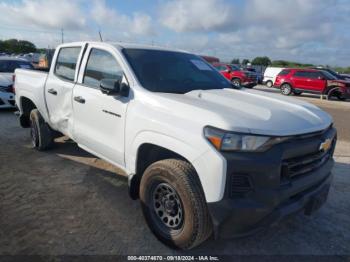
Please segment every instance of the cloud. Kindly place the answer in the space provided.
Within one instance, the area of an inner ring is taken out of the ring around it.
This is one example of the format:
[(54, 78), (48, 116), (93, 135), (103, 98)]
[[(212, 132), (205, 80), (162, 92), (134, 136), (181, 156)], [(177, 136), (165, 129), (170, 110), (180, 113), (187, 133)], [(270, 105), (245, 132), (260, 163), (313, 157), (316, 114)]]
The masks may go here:
[(234, 10), (232, 5), (226, 1), (222, 0), (193, 0), (189, 1), (185, 0), (172, 0), (160, 6), (160, 23), (166, 27), (177, 32), (194, 32), (198, 31), (202, 32), (205, 31), (226, 30), (234, 26)]
[(144, 13), (140, 12), (134, 12), (132, 16), (125, 15), (118, 12), (115, 8), (113, 9), (107, 6), (105, 1), (101, 0), (95, 0), (91, 9), (91, 13), (92, 17), (96, 22), (102, 29), (104, 31), (109, 31), (120, 32), (124, 35), (154, 35), (155, 33), (152, 22), (152, 18), (148, 15)]
[[(208, 52), (209, 55), (215, 55), (227, 61), (235, 57), (243, 58), (245, 57), (252, 58), (259, 55), (267, 55), (274, 59), (286, 59), (319, 64), (326, 64), (330, 61), (334, 64), (349, 65), (350, 51), (349, 42), (350, 18), (349, 14), (350, 8), (348, 0), (326, 0), (322, 1), (312, 0), (283, 0), (279, 1), (271, 0), (247, 0), (233, 6), (230, 1), (225, 2), (225, 6), (230, 10), (231, 18), (225, 19), (221, 26), (217, 26), (209, 19), (205, 22), (208, 26), (203, 26), (201, 21), (207, 19), (206, 12), (202, 12), (197, 8), (192, 7), (194, 10), (181, 11), (181, 7), (190, 9), (191, 5), (185, 6), (182, 0), (167, 2), (164, 7), (169, 7), (169, 3), (180, 8), (178, 10), (161, 20), (166, 27), (178, 33), (185, 32), (191, 32), (200, 36), (205, 32), (210, 32), (210, 37), (200, 53)], [(211, 0), (205, 5), (208, 10), (212, 9), (215, 16), (225, 18), (225, 13), (218, 8), (223, 2)], [(196, 22), (200, 13), (203, 17)], [(193, 45), (188, 43), (189, 47)]]
[(0, 3), (0, 23), (14, 26), (15, 25), (24, 25), (28, 27), (32, 27), (49, 29), (68, 28), (75, 30), (84, 28), (86, 21), (84, 14), (82, 12), (78, 2), (74, 1), (62, 0), (58, 1), (52, 0), (23, 0), (25, 1), (8, 4), (4, 2)]
[(228, 61), (234, 57), (245, 58), (253, 58), (257, 56), (266, 55), (274, 59), (284, 59), (321, 64), (328, 64), (349, 65), (350, 57), (350, 18), (349, 14), (350, 10), (349, 0), (224, 0), (172, 0), (142, 1), (142, 4), (126, 4), (122, 1), (90, 0), (23, 0), (11, 1), (0, 0), (0, 38), (6, 38), (15, 37), (29, 40), (41, 47), (49, 45), (54, 46), (61, 42), (60, 28), (64, 29), (65, 41), (98, 40), (98, 30), (101, 29), (104, 40), (150, 43), (150, 42), (188, 50), (192, 52), (217, 56)]

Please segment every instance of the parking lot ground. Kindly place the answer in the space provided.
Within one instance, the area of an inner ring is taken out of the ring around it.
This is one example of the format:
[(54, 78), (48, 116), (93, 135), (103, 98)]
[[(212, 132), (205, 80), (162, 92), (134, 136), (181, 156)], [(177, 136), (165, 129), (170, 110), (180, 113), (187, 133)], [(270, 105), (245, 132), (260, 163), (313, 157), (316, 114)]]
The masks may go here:
[(61, 139), (51, 151), (39, 152), (31, 148), (28, 129), (21, 129), (12, 111), (0, 111), (0, 255), (26, 255), (30, 254), (51, 255), (84, 255), (134, 254), (147, 255), (196, 254), (221, 255), (225, 254), (248, 255), (350, 255), (350, 107), (350, 102), (322, 101), (313, 97), (302, 96), (298, 99), (305, 99), (323, 108), (331, 114), (339, 131), (338, 144), (335, 155), (334, 182), (327, 202), (324, 207), (311, 217), (299, 214), (250, 237), (230, 240), (210, 240), (191, 251), (185, 252), (171, 250), (158, 241), (147, 227), (142, 215), (139, 202), (130, 199), (127, 192), (127, 180), (118, 169), (80, 149), (70, 140)]

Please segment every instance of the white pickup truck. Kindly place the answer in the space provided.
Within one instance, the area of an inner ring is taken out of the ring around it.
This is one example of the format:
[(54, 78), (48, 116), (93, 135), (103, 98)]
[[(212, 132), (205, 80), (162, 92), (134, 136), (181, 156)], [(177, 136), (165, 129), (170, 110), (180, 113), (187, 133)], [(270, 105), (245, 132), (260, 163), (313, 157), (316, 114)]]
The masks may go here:
[(252, 233), (293, 213), (301, 210), (310, 215), (325, 202), (332, 177), (333, 156), (336, 140), (336, 131), (328, 114), (311, 104), (290, 98), (232, 86), (216, 69), (197, 56), (186, 52), (140, 45), (80, 42), (58, 46), (49, 73), (17, 69), (15, 81), (16, 101), (19, 108), (21, 127), (30, 127), (33, 146), (40, 151), (53, 146), (53, 140), (58, 132), (70, 137), (83, 149), (125, 170), (129, 179), (129, 191), (132, 198), (141, 200), (142, 209), (147, 223), (158, 239), (170, 246), (183, 249), (189, 249), (203, 242), (213, 233), (215, 237), (243, 236)]

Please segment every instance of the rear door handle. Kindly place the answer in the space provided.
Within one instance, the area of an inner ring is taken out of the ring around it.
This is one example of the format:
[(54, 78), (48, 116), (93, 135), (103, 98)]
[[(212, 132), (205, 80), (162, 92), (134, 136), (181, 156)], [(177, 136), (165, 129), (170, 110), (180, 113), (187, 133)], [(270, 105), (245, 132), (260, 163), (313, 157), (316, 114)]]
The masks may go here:
[(52, 89), (48, 89), (48, 93), (55, 95), (57, 95), (57, 91), (56, 90), (51, 88)]
[(75, 98), (74, 96), (74, 100), (77, 102), (84, 104), (85, 103), (85, 99), (84, 98), (80, 96), (76, 96)]

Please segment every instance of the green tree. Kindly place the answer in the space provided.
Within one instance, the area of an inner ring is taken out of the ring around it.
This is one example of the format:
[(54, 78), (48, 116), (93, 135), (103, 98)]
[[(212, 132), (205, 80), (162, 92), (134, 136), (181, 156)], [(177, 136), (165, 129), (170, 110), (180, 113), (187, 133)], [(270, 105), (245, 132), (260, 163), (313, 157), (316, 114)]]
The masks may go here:
[(0, 41), (0, 52), (14, 53), (16, 54), (21, 53), (25, 53), (36, 52), (36, 46), (32, 43), (28, 41), (24, 40), (10, 39), (8, 40)]
[(249, 59), (243, 59), (242, 61), (242, 65), (246, 65), (251, 62), (250, 61)]
[(240, 64), (240, 60), (237, 58), (235, 58), (231, 60), (231, 64)]
[(252, 64), (254, 65), (258, 65), (267, 66), (271, 64), (271, 60), (266, 56), (262, 56), (264, 57), (257, 57), (252, 60)]

